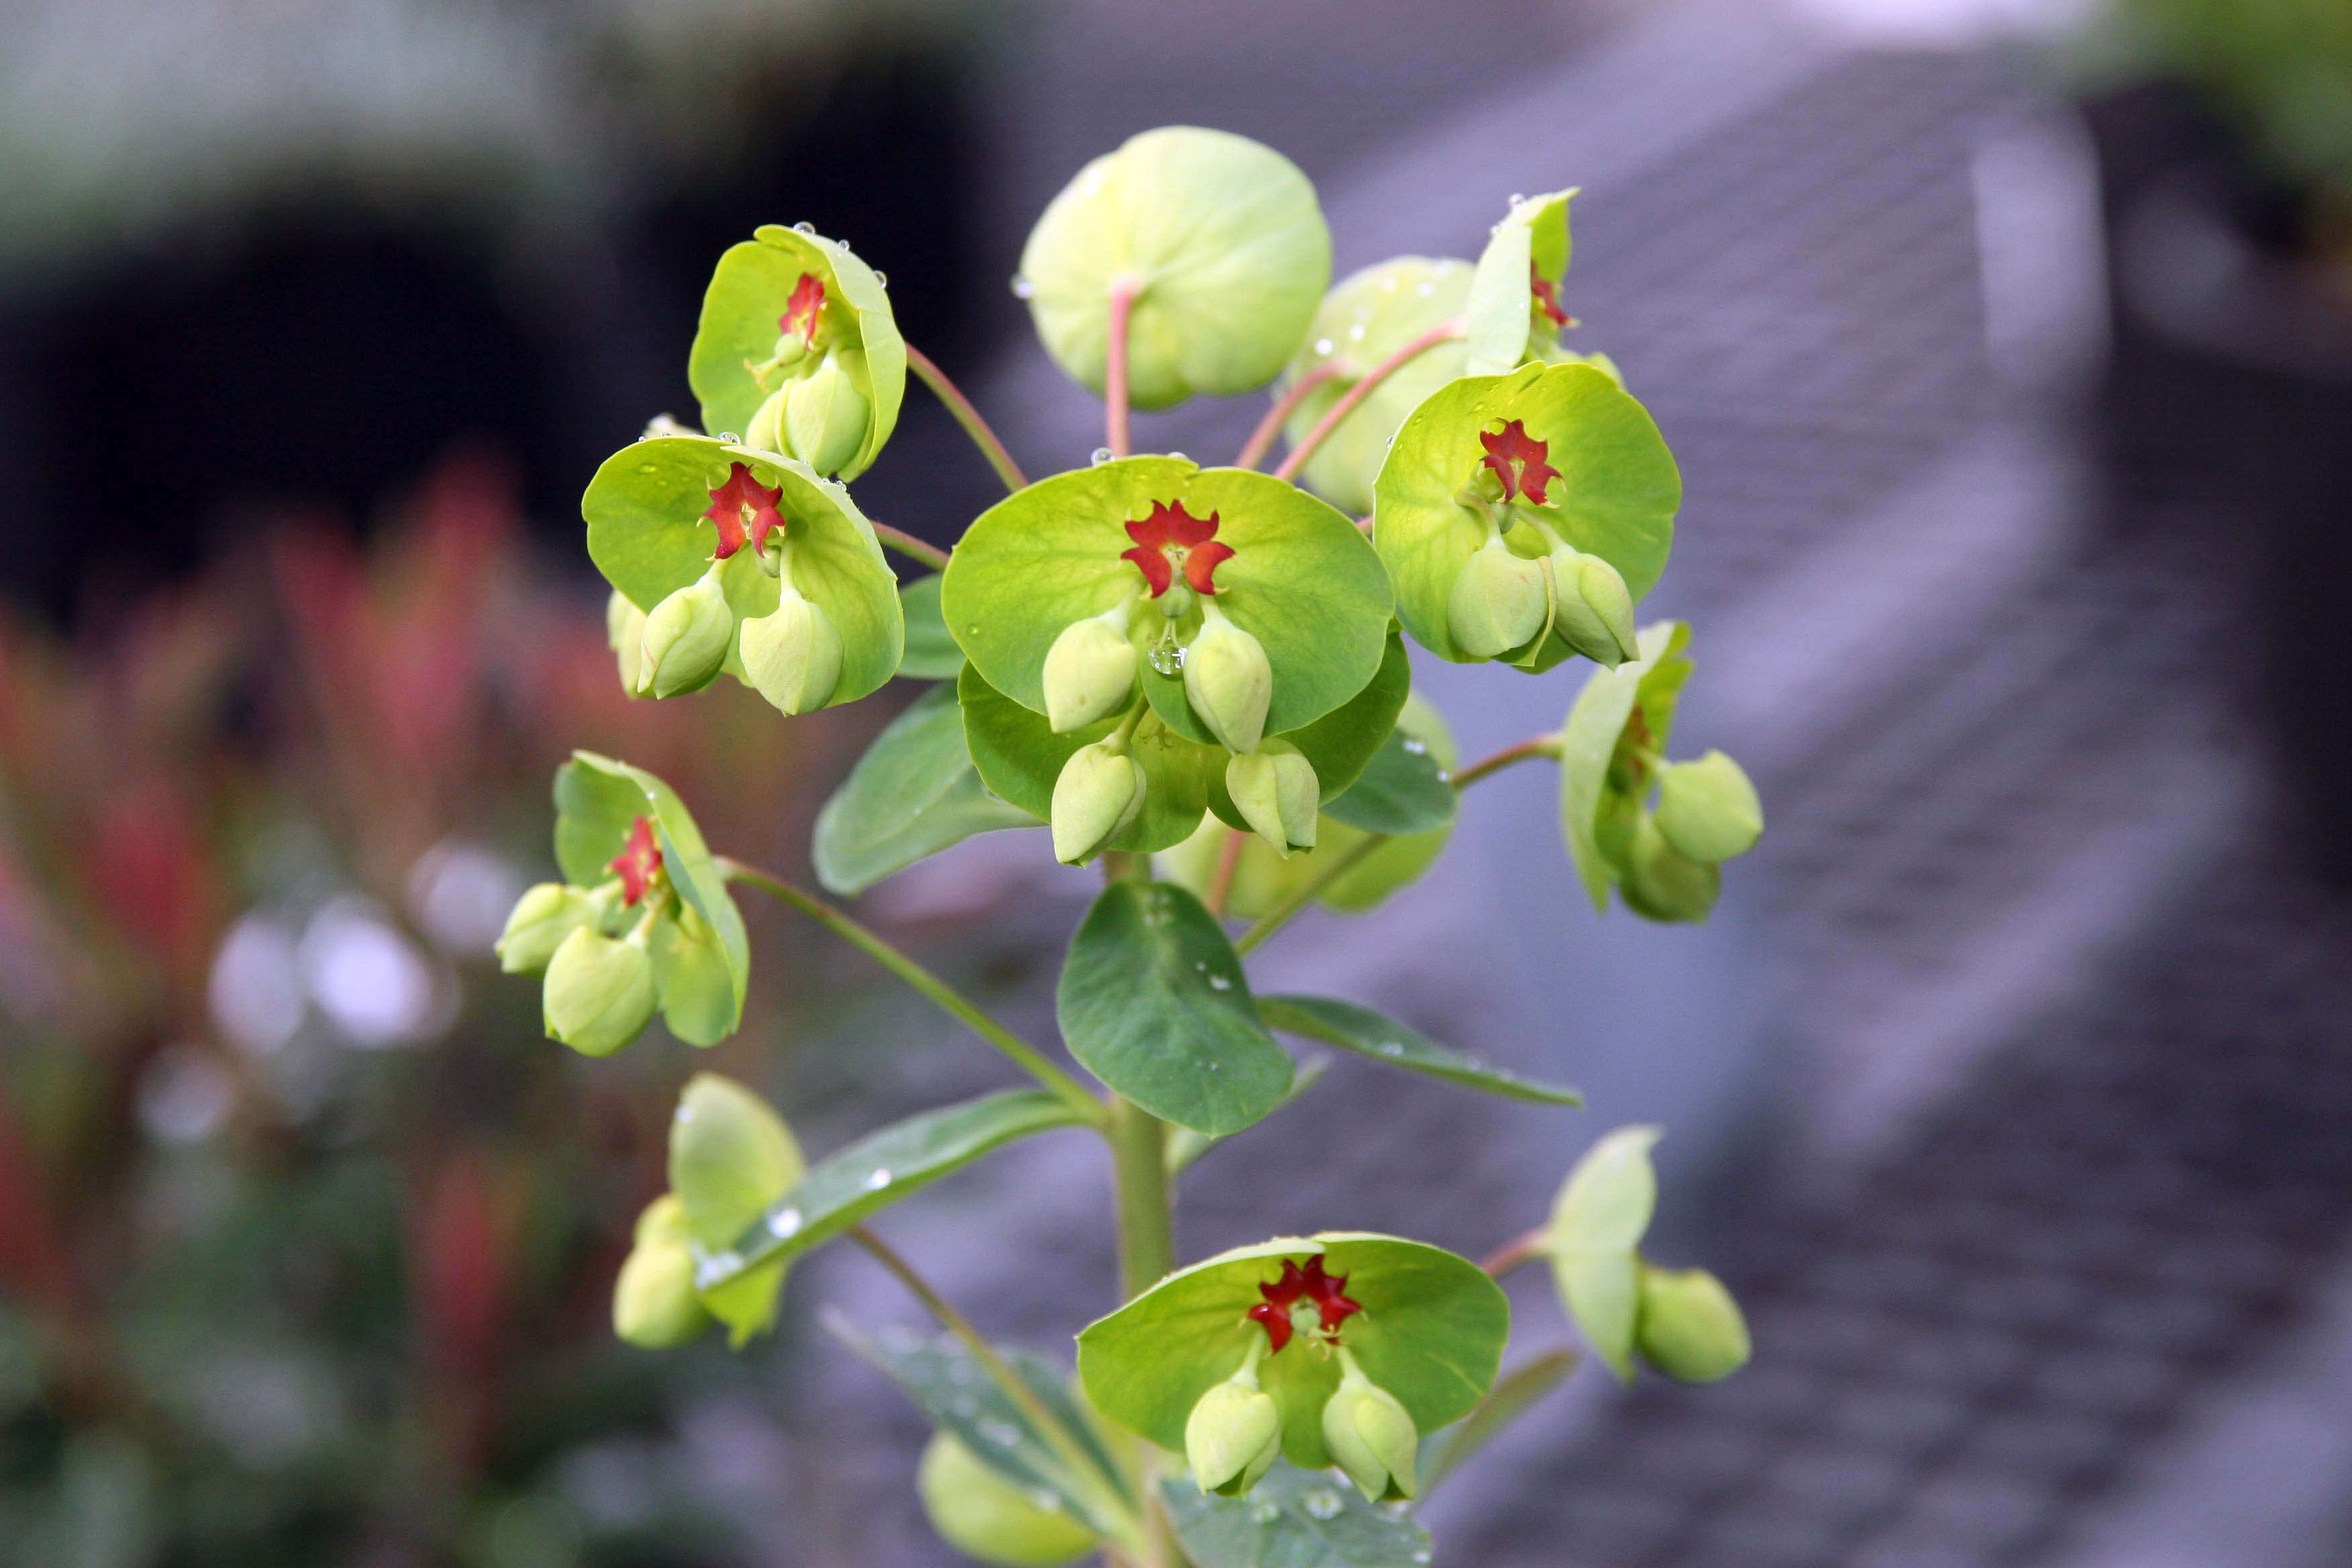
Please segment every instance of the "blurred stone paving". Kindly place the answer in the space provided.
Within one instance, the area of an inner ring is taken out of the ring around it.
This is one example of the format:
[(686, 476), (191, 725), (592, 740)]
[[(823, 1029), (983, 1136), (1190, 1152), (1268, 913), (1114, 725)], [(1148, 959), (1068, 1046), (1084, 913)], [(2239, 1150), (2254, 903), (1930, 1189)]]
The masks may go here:
[[(1401, 250), (1473, 255), (1508, 191), (1580, 182), (1573, 307), (1650, 405), (1683, 462), (1688, 499), (1669, 579), (1645, 610), (1692, 616), (1699, 667), (1677, 733), (1747, 759), (1763, 788), (1771, 830), (1703, 931), (1591, 918), (1558, 847), (1549, 779), (1529, 767), (1483, 787), (1423, 895), (1362, 921), (1307, 920), (1264, 953), (1261, 984), (1353, 992), (1495, 1059), (1581, 1083), (1592, 1109), (1565, 1118), (1339, 1065), (1300, 1109), (1206, 1160), (1186, 1186), (1179, 1237), (1190, 1257), (1288, 1229), (1377, 1225), (1478, 1254), (1538, 1216), (1575, 1153), (1623, 1121), (1666, 1123), (1658, 1257), (1717, 1266), (1751, 1311), (1757, 1363), (1718, 1388), (1614, 1387), (1590, 1370), (1426, 1509), (1444, 1563), (1546, 1565), (2314, 1564), (2352, 1558), (2352, 1413), (2296, 1400), (2309, 1370), (2352, 1363), (2351, 1079), (2352, 913), (2303, 881), (2271, 819), (2234, 663), (2233, 563), (2208, 531), (2165, 527), (2103, 497), (2053, 390), (1998, 374), (1988, 351), (1979, 160), (2038, 112), (1992, 60), (1964, 53), (1854, 53), (1746, 5), (1675, 10), (1543, 82), (1322, 184), (1345, 270)], [(1104, 1160), (1077, 1136), (1026, 1143), (881, 1220), (992, 1331), (1050, 1348), (1109, 1301)], [(809, 1355), (780, 1512), (801, 1522), (794, 1563), (944, 1563), (904, 1489), (922, 1426), (861, 1366)], [(900, 927), (986, 910), (1015, 1021), (1050, 1038), (1050, 987), (1018, 955), (1057, 947), (1090, 890), (1084, 876), (1041, 871), (1030, 835), (968, 845), (866, 900)], [(1559, 722), (1576, 680), (1502, 681), (1422, 667), (1471, 756)], [(1019, 452), (1084, 451), (1091, 407), (1021, 343), (988, 390)], [(904, 1110), (993, 1085), (990, 1062), (895, 1008), (875, 1026), (929, 1042), (890, 1068)], [(911, 1321), (887, 1279), (836, 1248), (787, 1300)], [(1138, 444), (1222, 455), (1256, 416), (1255, 401), (1145, 419)], [(1514, 1280), (1524, 1354), (1567, 1335), (1533, 1270)], [(2266, 1491), (2237, 1454), (2306, 1455), (2336, 1473)], [(2177, 1521), (2227, 1517), (2234, 1550)], [(845, 1110), (840, 1137), (883, 1116), (870, 1098)]]

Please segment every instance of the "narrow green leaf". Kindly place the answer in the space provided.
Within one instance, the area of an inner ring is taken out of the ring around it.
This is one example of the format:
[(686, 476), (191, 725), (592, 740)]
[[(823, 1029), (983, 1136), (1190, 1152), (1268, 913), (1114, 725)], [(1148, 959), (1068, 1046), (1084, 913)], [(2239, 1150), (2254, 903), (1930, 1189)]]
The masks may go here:
[(820, 811), (814, 832), (813, 859), (820, 882), (835, 894), (855, 894), (973, 835), (999, 829), (1037, 826), (1035, 818), (992, 795), (982, 784), (966, 749), (962, 716), (953, 687), (942, 684), (929, 690), (879, 734)]
[(721, 1257), (712, 1258), (700, 1279), (705, 1291), (730, 1277), (769, 1262), (797, 1257), (927, 1184), (1017, 1139), (1080, 1121), (1080, 1114), (1067, 1101), (1045, 1090), (1011, 1090), (919, 1114), (871, 1134), (819, 1162)]
[(901, 1331), (870, 1336), (838, 1312), (825, 1314), (826, 1330), (899, 1385), (937, 1429), (952, 1434), (982, 1463), (1041, 1503), (1047, 1500), (1100, 1533), (1118, 1533), (1133, 1501), (1119, 1468), (1103, 1444), (1100, 1431), (1071, 1390), (1065, 1375), (1040, 1357), (1016, 1350), (999, 1350), (1000, 1356), (1076, 1442), (1095, 1473), (1075, 1473), (1029, 1415), (987, 1373), (963, 1344), (950, 1337), (925, 1339)]
[(1192, 894), (1171, 884), (1119, 882), (1105, 889), (1077, 930), (1065, 963), (1057, 993), (1057, 1019), (1071, 1053), (1098, 1079), (1156, 1116), (1213, 1137), (1239, 1131), (1271, 1111), (1293, 1081), (1293, 1062), (1257, 1017), (1239, 959), (1217, 921)]
[(1428, 1532), (1408, 1515), (1393, 1513), (1365, 1501), (1351, 1485), (1329, 1474), (1276, 1465), (1245, 1500), (1204, 1494), (1189, 1479), (1171, 1479), (1162, 1483), (1168, 1511), (1185, 1554), (1197, 1568), (1427, 1568), (1433, 1552)]
[(1506, 1098), (1557, 1105), (1581, 1106), (1582, 1095), (1573, 1089), (1539, 1082), (1486, 1064), (1433, 1041), (1414, 1030), (1370, 1008), (1337, 999), (1291, 994), (1258, 998), (1259, 1015), (1272, 1028), (1332, 1044), (1378, 1061)]
[(1443, 767), (1426, 744), (1399, 729), (1392, 731), (1350, 787), (1323, 804), (1323, 812), (1339, 821), (1365, 831), (1393, 836), (1404, 836), (1440, 829), (1454, 821), (1458, 797)]
[(906, 624), (905, 647), (898, 675), (909, 679), (951, 680), (961, 668), (965, 658), (946, 627), (940, 607), (940, 575), (935, 573), (924, 574), (904, 584), (898, 591)]
[(1578, 1361), (1574, 1351), (1563, 1348), (1543, 1353), (1506, 1372), (1477, 1407), (1459, 1424), (1425, 1440), (1417, 1468), (1423, 1497), (1435, 1489), (1445, 1477), (1489, 1444), (1522, 1415), (1566, 1379)]

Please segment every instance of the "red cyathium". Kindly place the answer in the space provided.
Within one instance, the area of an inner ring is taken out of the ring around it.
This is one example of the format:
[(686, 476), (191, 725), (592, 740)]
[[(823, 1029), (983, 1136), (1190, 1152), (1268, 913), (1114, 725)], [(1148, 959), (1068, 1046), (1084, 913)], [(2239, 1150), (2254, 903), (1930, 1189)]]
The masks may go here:
[(1235, 553), (1232, 547), (1214, 539), (1221, 519), (1215, 511), (1205, 521), (1191, 516), (1181, 503), (1153, 503), (1146, 519), (1128, 521), (1123, 525), (1134, 546), (1121, 552), (1121, 558), (1132, 562), (1142, 573), (1154, 598), (1169, 590), (1179, 569), (1189, 585), (1196, 592), (1210, 596), (1217, 592), (1213, 574), (1216, 567)]
[(1558, 282), (1545, 278), (1531, 263), (1530, 271), (1531, 275), (1530, 289), (1536, 306), (1555, 327), (1564, 327), (1573, 323), (1559, 301)]
[(1482, 462), (1498, 477), (1506, 501), (1522, 495), (1538, 505), (1549, 504), (1545, 491), (1550, 481), (1560, 477), (1559, 470), (1548, 465), (1549, 442), (1529, 437), (1521, 420), (1510, 420), (1499, 433), (1480, 432), (1480, 440), (1486, 451)]
[(824, 285), (814, 274), (803, 273), (799, 278), (778, 324), (780, 332), (786, 334), (799, 332), (807, 347), (814, 348), (821, 311), (825, 297)]
[(625, 905), (634, 906), (640, 902), (662, 873), (663, 858), (649, 819), (642, 815), (635, 818), (622, 851), (609, 864), (609, 868), (623, 882)]
[(1324, 1258), (1319, 1255), (1310, 1258), (1303, 1269), (1294, 1261), (1285, 1260), (1279, 1279), (1258, 1286), (1263, 1301), (1248, 1310), (1246, 1317), (1266, 1330), (1272, 1352), (1280, 1353), (1292, 1340), (1294, 1330), (1292, 1309), (1303, 1300), (1312, 1303), (1318, 1313), (1320, 1336), (1327, 1343), (1338, 1343), (1339, 1324), (1364, 1309), (1344, 1294), (1349, 1276), (1331, 1277), (1326, 1273)]
[(760, 486), (746, 465), (735, 462), (724, 484), (709, 491), (712, 504), (702, 516), (713, 521), (719, 532), (714, 559), (727, 560), (748, 541), (756, 552), (764, 548), (769, 532), (784, 525), (779, 509), (782, 489)]

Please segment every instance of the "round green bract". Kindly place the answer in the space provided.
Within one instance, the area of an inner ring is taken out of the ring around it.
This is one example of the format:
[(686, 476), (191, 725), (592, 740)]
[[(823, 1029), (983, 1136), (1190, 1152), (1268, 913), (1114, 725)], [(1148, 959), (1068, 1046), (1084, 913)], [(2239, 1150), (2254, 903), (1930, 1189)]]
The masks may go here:
[(1069, 376), (1099, 395), (1104, 391), (1111, 291), (1115, 279), (1130, 278), (1138, 287), (1129, 325), (1129, 389), (1131, 404), (1145, 410), (1170, 406), (1193, 395), (1231, 395), (1261, 385), (1275, 377), (1303, 337), (1330, 276), (1330, 237), (1310, 182), (1287, 158), (1247, 138), (1192, 126), (1147, 131), (1086, 165), (1047, 206), (1024, 246), (1020, 267), (1034, 321), (1047, 352)]
[(1564, 1304), (1595, 1350), (1621, 1378), (1631, 1377), (1639, 1316), (1639, 1243), (1653, 1217), (1658, 1190), (1650, 1152), (1662, 1134), (1656, 1127), (1638, 1125), (1617, 1129), (1596, 1142), (1573, 1169), (1557, 1195), (1544, 1241)]
[[(745, 465), (761, 486), (781, 489), (792, 580), (798, 591), (822, 607), (841, 635), (845, 651), (839, 681), (828, 706), (854, 700), (877, 689), (897, 671), (904, 651), (905, 622), (896, 582), (871, 527), (841, 484), (823, 479), (796, 460), (702, 437), (660, 437), (638, 441), (604, 460), (583, 498), (589, 554), (611, 584), (644, 610), (698, 579), (710, 567), (717, 544), (717, 527), (702, 515), (737, 461)], [(747, 544), (720, 566), (720, 582), (739, 624), (775, 610), (780, 590)], [(740, 657), (731, 644), (725, 668), (740, 675)]]
[(1636, 601), (1653, 586), (1667, 563), (1682, 489), (1675, 463), (1645, 409), (1602, 372), (1583, 364), (1527, 365), (1507, 375), (1464, 377), (1425, 399), (1401, 428), (1377, 481), (1373, 542), (1394, 585), (1397, 615), (1412, 638), (1451, 662), (1479, 662), (1455, 647), (1448, 620), (1449, 595), (1464, 565), (1492, 531), (1485, 517), (1455, 498), (1482, 468), (1481, 436), (1519, 420), (1529, 437), (1549, 443), (1548, 462), (1559, 472), (1546, 489), (1557, 504), (1532, 511), (1573, 548), (1600, 556), (1618, 570)]
[(1680, 657), (1691, 636), (1686, 622), (1662, 621), (1640, 629), (1636, 636), (1643, 657), (1612, 670), (1595, 669), (1570, 708), (1561, 731), (1559, 799), (1564, 842), (1595, 910), (1605, 911), (1617, 872), (1595, 840), (1595, 821), (1610, 786), (1609, 769), (1620, 740), (1637, 705), (1643, 707), (1654, 738), (1662, 748), (1671, 729), (1674, 700), (1689, 663)]
[[(1262, 1300), (1257, 1286), (1279, 1278), (1281, 1263), (1323, 1255), (1328, 1274), (1347, 1279), (1346, 1293), (1365, 1309), (1344, 1321), (1340, 1338), (1369, 1378), (1398, 1398), (1424, 1435), (1467, 1414), (1493, 1384), (1509, 1330), (1509, 1303), (1495, 1282), (1469, 1260), (1426, 1244), (1370, 1233), (1325, 1233), (1239, 1247), (1177, 1272), (1079, 1334), (1077, 1364), (1086, 1393), (1099, 1413), (1165, 1448), (1182, 1452), (1185, 1420), (1203, 1392), (1232, 1376), (1266, 1331), (1244, 1314)], [(1284, 1456), (1301, 1468), (1320, 1468), (1332, 1464), (1320, 1430), (1320, 1412), (1341, 1378), (1340, 1363), (1301, 1335), (1258, 1363), (1259, 1383), (1282, 1405)]]
[[(1306, 394), (1286, 425), (1286, 437), (1295, 447), (1366, 374), (1416, 338), (1465, 311), (1473, 269), (1460, 259), (1407, 256), (1361, 269), (1339, 283), (1326, 299), (1308, 329), (1307, 339), (1283, 375), (1283, 390), (1329, 364), (1340, 371)], [(1299, 472), (1302, 482), (1345, 512), (1360, 516), (1373, 510), (1373, 486), (1395, 431), (1423, 400), (1465, 372), (1466, 350), (1458, 338), (1433, 344), (1394, 371), (1326, 437)]]
[[(1121, 554), (1134, 544), (1124, 524), (1149, 517), (1153, 503), (1181, 504), (1194, 518), (1220, 520), (1215, 539), (1235, 551), (1214, 569), (1215, 605), (1263, 646), (1275, 677), (1265, 731), (1277, 735), (1308, 725), (1353, 699), (1373, 679), (1384, 658), (1391, 605), (1387, 578), (1378, 557), (1349, 518), (1292, 486), (1252, 470), (1200, 468), (1180, 458), (1138, 457), (1056, 475), (1029, 486), (983, 512), (957, 544), (944, 575), (940, 605), (950, 630), (990, 687), (1044, 715), (1043, 665), (1055, 640), (1069, 625), (1134, 600), (1130, 633), (1148, 647), (1164, 623), (1139, 567)], [(1206, 744), (1213, 739), (1183, 698), (1181, 674), (1159, 674), (1145, 660), (1141, 678), (1157, 712), (1177, 731)], [(1178, 632), (1188, 642), (1202, 614), (1197, 599)]]
[(723, 254), (707, 291), (688, 366), (689, 383), (700, 404), (705, 431), (740, 435), (767, 396), (746, 365), (768, 360), (780, 334), (780, 319), (802, 274), (814, 274), (826, 289), (822, 320), (840, 329), (844, 365), (870, 405), (869, 427), (856, 457), (840, 471), (843, 479), (854, 478), (869, 467), (895, 427), (904, 394), (907, 357), (880, 276), (837, 241), (781, 226), (764, 226)]
[(1475, 375), (1499, 374), (1519, 365), (1540, 342), (1530, 342), (1537, 336), (1532, 319), (1531, 276), (1538, 273), (1556, 285), (1565, 277), (1572, 250), (1567, 207), (1578, 190), (1573, 187), (1519, 200), (1493, 232), (1479, 258), (1467, 297), (1465, 353), (1466, 373)]

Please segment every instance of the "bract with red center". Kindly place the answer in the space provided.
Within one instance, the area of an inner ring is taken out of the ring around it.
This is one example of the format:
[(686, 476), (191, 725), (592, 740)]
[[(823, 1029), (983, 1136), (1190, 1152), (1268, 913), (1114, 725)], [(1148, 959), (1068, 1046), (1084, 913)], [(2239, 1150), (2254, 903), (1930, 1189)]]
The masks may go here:
[[(1457, 644), (1451, 627), (1452, 594), (1473, 553), (1496, 537), (1520, 556), (1540, 560), (1559, 545), (1598, 557), (1613, 568), (1636, 600), (1656, 582), (1670, 554), (1682, 486), (1675, 463), (1647, 412), (1604, 372), (1584, 364), (1528, 365), (1505, 375), (1463, 377), (1424, 400), (1399, 431), (1377, 481), (1372, 540), (1394, 585), (1397, 616), (1411, 637), (1441, 657), (1458, 663), (1479, 661)], [(1529, 670), (1546, 669), (1572, 652), (1557, 630), (1549, 627), (1508, 661)]]
[(1492, 234), (1478, 261), (1466, 306), (1466, 373), (1475, 375), (1502, 374), (1532, 358), (1549, 359), (1570, 317), (1560, 289), (1572, 255), (1568, 205), (1577, 192), (1574, 187), (1517, 200)]
[[(1318, 378), (1286, 423), (1286, 437), (1296, 446), (1363, 376), (1409, 342), (1465, 311), (1473, 268), (1462, 259), (1406, 256), (1365, 268), (1338, 284), (1322, 303), (1297, 353), (1285, 371), (1277, 395), (1310, 376)], [(1359, 517), (1372, 510), (1374, 483), (1392, 436), (1419, 403), (1465, 371), (1465, 347), (1459, 338), (1440, 342), (1419, 353), (1390, 374), (1326, 437), (1299, 472), (1300, 481), (1344, 511)]]
[[(723, 254), (709, 287), (689, 358), (688, 374), (708, 432), (747, 435), (761, 405), (790, 380), (812, 374), (831, 355), (867, 403), (868, 425), (852, 457), (837, 469), (840, 478), (853, 478), (869, 467), (893, 431), (903, 398), (907, 360), (881, 277), (841, 243), (803, 229), (765, 225)], [(800, 357), (790, 365), (772, 366), (781, 338), (796, 339)]]
[(1236, 468), (1202, 468), (1179, 457), (1136, 457), (1054, 476), (1029, 486), (983, 512), (957, 544), (942, 580), (941, 613), (973, 668), (989, 686), (1037, 714), (1046, 714), (1044, 668), (1054, 643), (1071, 624), (1128, 606), (1128, 632), (1139, 648), (1140, 684), (1157, 715), (1174, 733), (1208, 745), (1213, 738), (1187, 701), (1182, 676), (1184, 650), (1201, 633), (1208, 605), (1260, 643), (1273, 673), (1265, 733), (1282, 734), (1310, 724), (1347, 704), (1370, 683), (1384, 658), (1391, 605), (1386, 574), (1362, 534), (1344, 514), (1271, 476)]
[[(1176, 1272), (1079, 1334), (1077, 1368), (1087, 1396), (1101, 1415), (1168, 1449), (1182, 1452), (1186, 1419), (1201, 1396), (1257, 1353), (1256, 1376), (1281, 1409), (1284, 1454), (1295, 1465), (1315, 1469), (1332, 1464), (1320, 1426), (1321, 1412), (1342, 1376), (1336, 1348), (1343, 1345), (1371, 1381), (1395, 1395), (1424, 1434), (1465, 1415), (1492, 1386), (1509, 1331), (1510, 1307), (1499, 1288), (1474, 1263), (1436, 1247), (1384, 1235), (1336, 1232), (1239, 1247)], [(1290, 1337), (1276, 1350), (1261, 1312), (1278, 1301)]]
[(783, 581), (823, 611), (842, 640), (842, 662), (830, 703), (847, 702), (877, 689), (897, 671), (903, 653), (906, 626), (896, 581), (871, 527), (843, 487), (793, 459), (702, 437), (669, 436), (639, 440), (603, 463), (583, 499), (589, 553), (611, 584), (635, 605), (648, 611), (670, 593), (698, 580), (717, 563), (719, 583), (738, 625), (723, 668), (740, 677), (740, 625), (776, 611)]

